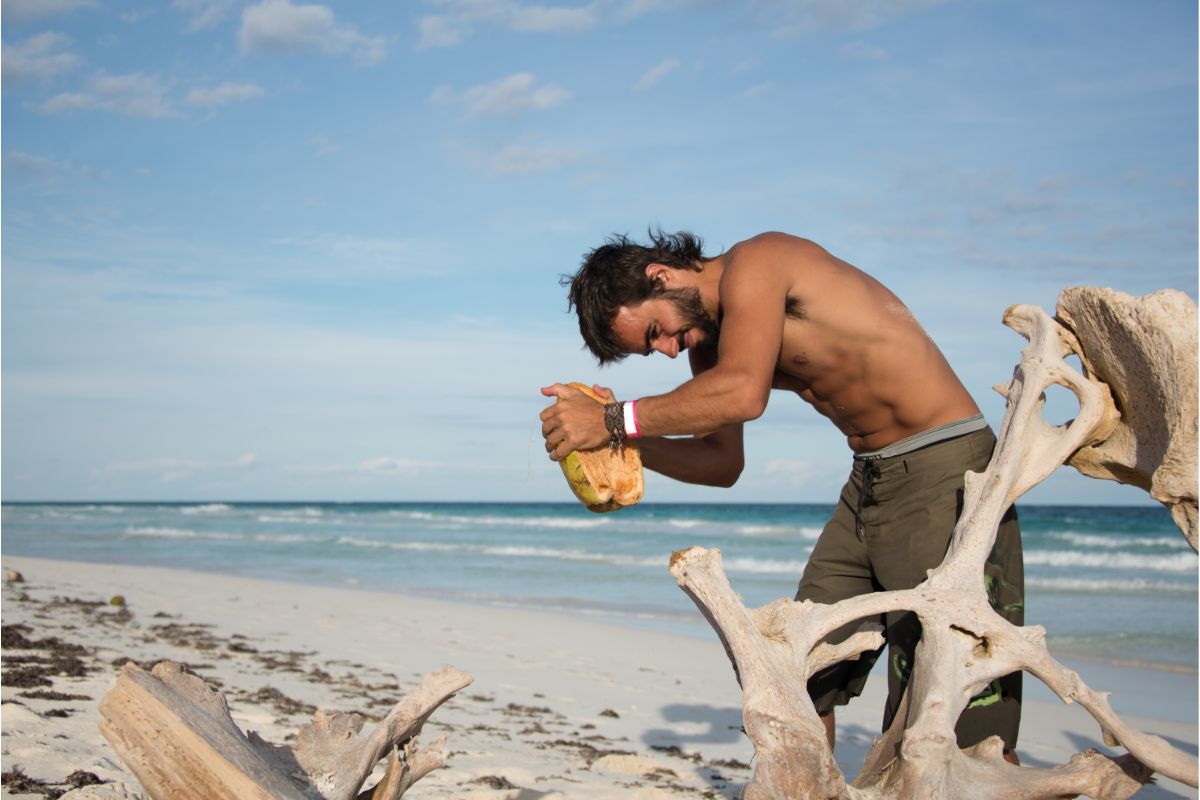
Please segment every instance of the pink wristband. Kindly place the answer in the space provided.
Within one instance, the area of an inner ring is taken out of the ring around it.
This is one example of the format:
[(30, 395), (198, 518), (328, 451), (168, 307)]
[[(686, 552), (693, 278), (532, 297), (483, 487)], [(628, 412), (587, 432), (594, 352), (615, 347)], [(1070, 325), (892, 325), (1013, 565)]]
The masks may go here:
[(637, 400), (627, 401), (622, 404), (624, 417), (625, 431), (627, 438), (637, 438), (641, 436), (641, 432), (637, 421), (636, 410)]

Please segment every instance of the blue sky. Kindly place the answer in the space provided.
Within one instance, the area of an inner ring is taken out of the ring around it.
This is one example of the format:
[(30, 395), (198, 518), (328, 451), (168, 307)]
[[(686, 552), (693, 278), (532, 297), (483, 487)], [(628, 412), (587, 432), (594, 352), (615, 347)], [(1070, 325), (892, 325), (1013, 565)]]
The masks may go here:
[[(895, 0), (593, 0), (587, 3), (460, 0), (318, 4), (224, 0), (3, 0), (3, 494), (5, 499), (571, 500), (563, 479), (540, 445), (538, 387), (559, 380), (602, 381), (627, 398), (669, 390), (687, 377), (685, 364), (637, 357), (601, 372), (583, 349), (557, 279), (610, 232), (693, 229), (715, 252), (766, 229), (805, 235), (879, 278), (911, 305), (998, 428), (1004, 403), (989, 387), (1008, 380), (1024, 340), (998, 322), (1010, 303), (1052, 304), (1063, 286), (1101, 284), (1139, 295), (1168, 287), (1197, 295), (1197, 10), (1194, 1), (1066, 2)], [(834, 501), (850, 455), (838, 432), (793, 396), (776, 393), (764, 417), (747, 428), (747, 472), (731, 491), (688, 487), (649, 476), (648, 501)], [(1141, 503), (1141, 493), (1060, 471), (1029, 498), (1038, 502)]]

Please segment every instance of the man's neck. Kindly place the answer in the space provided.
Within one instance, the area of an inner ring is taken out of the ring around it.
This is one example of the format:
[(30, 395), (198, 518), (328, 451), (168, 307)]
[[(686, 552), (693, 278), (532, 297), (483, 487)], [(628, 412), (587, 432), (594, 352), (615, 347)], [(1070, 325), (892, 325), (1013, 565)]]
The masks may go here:
[(727, 262), (728, 254), (724, 253), (713, 258), (702, 261), (700, 265), (701, 269), (697, 277), (697, 286), (706, 310), (714, 319), (718, 318), (720, 306), (720, 282)]

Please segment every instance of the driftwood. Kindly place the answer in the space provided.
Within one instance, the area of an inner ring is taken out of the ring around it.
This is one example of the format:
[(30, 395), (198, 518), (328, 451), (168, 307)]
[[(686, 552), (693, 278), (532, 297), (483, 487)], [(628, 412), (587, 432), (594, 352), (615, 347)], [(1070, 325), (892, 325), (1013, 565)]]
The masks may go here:
[[(419, 778), (443, 765), (440, 748), (444, 738), (418, 750), (414, 744), (422, 726), (436, 708), (474, 680), (469, 674), (447, 667), (426, 677), (412, 694), (400, 701), (370, 735), (360, 735), (365, 720), (357, 714), (320, 712), (299, 731), (295, 747), (274, 746), (252, 732), (246, 736), (232, 720), (225, 697), (176, 663), (160, 662), (150, 673), (131, 663), (124, 666), (116, 685), (101, 701), (101, 731), (153, 800), (396, 800)], [(379, 761), (387, 758), (385, 775), (370, 791), (360, 791)]]
[(1175, 291), (1162, 291), (1138, 299), (1109, 289), (1067, 289), (1060, 296), (1055, 316), (1074, 334), (1080, 345), (1079, 356), (1088, 375), (1109, 385), (1120, 420), (1111, 434), (1098, 445), (1081, 447), (1067, 462), (1085, 475), (1136, 485), (1167, 506), (1194, 550), (1197, 546), (1197, 308), (1186, 295)]
[[(1195, 307), (1180, 293), (1160, 293), (1141, 300), (1103, 290), (1067, 291), (1060, 309), (1071, 330), (1033, 306), (1013, 306), (1003, 321), (1030, 340), (1006, 392), (1007, 411), (993, 458), (983, 474), (967, 472), (963, 510), (945, 560), (915, 589), (864, 595), (831, 605), (781, 599), (756, 609), (745, 609), (724, 573), (719, 551), (695, 547), (673, 554), (669, 570), (720, 635), (743, 689), (744, 727), (756, 750), (756, 768), (745, 800), (784, 800), (788, 798), (1059, 798), (1083, 794), (1104, 800), (1130, 797), (1156, 772), (1197, 787), (1197, 761), (1160, 738), (1133, 730), (1112, 711), (1105, 693), (1096, 692), (1049, 654), (1042, 626), (1012, 626), (989, 606), (983, 582), (984, 564), (1006, 508), (1085, 447), (1114, 463), (1131, 463), (1148, 478), (1134, 483), (1162, 487), (1166, 473), (1191, 475), (1159, 491), (1174, 508), (1191, 504), (1191, 530), (1195, 532), (1196, 390)], [(807, 678), (823, 667), (881, 646), (882, 633), (866, 628), (835, 647), (822, 640), (842, 625), (896, 610), (913, 610), (923, 629), (903, 707), (888, 731), (875, 744), (854, 784), (846, 784), (806, 689)], [(1015, 767), (1002, 759), (1002, 741), (996, 736), (963, 751), (957, 747), (954, 727), (963, 708), (991, 680), (1022, 669), (1044, 681), (1064, 702), (1081, 704), (1098, 722), (1106, 743), (1123, 746), (1129, 754), (1114, 759), (1090, 749), (1057, 768)], [(1044, 391), (1054, 383), (1067, 387), (1080, 402), (1078, 417), (1060, 427), (1043, 420)], [(1159, 315), (1140, 312), (1149, 306), (1190, 309), (1190, 323), (1173, 324), (1175, 310)], [(1170, 468), (1147, 462), (1141, 443), (1146, 431), (1155, 432), (1155, 457)], [(1095, 341), (1129, 340), (1103, 356), (1090, 349)], [(1063, 360), (1076, 352), (1089, 375), (1085, 378)], [(1120, 368), (1122, 358), (1150, 361), (1154, 366)], [(1124, 482), (1132, 468), (1113, 467), (1107, 476)], [(1173, 514), (1187, 534), (1189, 513)], [(1147, 392), (1162, 401), (1142, 406)], [(1107, 442), (1119, 432), (1121, 441), (1111, 448)], [(1163, 426), (1156, 416), (1179, 420)], [(1191, 430), (1190, 445), (1178, 432)]]

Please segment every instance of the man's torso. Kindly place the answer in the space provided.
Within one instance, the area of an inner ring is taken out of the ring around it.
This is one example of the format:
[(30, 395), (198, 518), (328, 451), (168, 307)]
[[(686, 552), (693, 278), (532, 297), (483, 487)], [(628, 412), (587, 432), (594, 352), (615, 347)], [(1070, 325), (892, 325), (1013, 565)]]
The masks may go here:
[(787, 271), (788, 296), (779, 300), (787, 304), (781, 347), (772, 384), (775, 389), (793, 391), (834, 423), (847, 436), (850, 447), (857, 452), (879, 448), (932, 427), (976, 414), (979, 410), (938, 349), (903, 303), (878, 281), (808, 241), (780, 234), (769, 234), (733, 247), (726, 255), (722, 286), (728, 280), (753, 280), (756, 270), (774, 269)]

